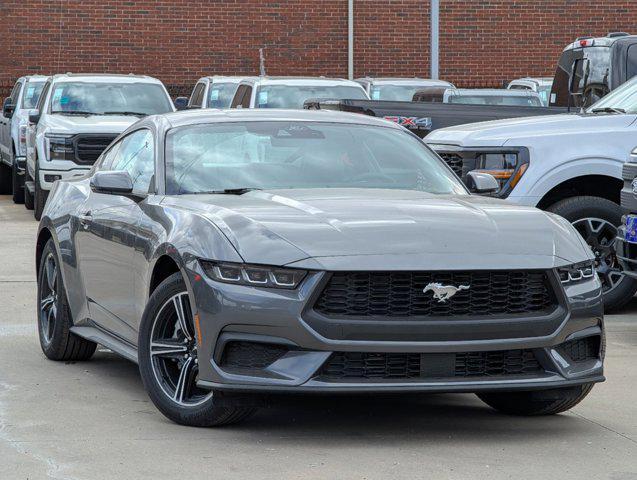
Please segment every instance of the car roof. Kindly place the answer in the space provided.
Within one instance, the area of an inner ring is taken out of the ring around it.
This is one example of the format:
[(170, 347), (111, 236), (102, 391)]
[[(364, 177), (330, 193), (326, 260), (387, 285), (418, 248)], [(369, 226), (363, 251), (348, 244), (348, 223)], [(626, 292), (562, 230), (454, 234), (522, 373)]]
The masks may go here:
[(537, 97), (538, 95), (537, 93), (529, 90), (519, 90), (497, 89), (464, 89), (450, 89), (446, 90), (451, 93), (449, 94), (462, 96), (465, 95), (472, 95), (495, 96), (528, 96)]
[(45, 75), (41, 75), (35, 74), (37, 75), (28, 75), (20, 77), (18, 80), (29, 81), (41, 81), (43, 82), (49, 79), (50, 77)]
[(528, 82), (534, 83), (540, 85), (552, 84), (554, 79), (553, 77), (521, 77), (523, 78), (518, 78), (511, 81), (509, 84)]
[(334, 86), (340, 85), (353, 86), (362, 88), (360, 84), (354, 81), (340, 78), (316, 77), (276, 76), (264, 76), (260, 77), (252, 77), (245, 81), (248, 83), (263, 85), (283, 85), (314, 86), (312, 85), (321, 86), (319, 85)]
[(369, 82), (373, 84), (402, 84), (429, 86), (439, 86), (452, 85), (451, 83), (443, 80), (435, 79), (428, 79), (416, 77), (411, 78), (399, 77), (379, 77), (375, 78), (371, 77), (363, 77), (356, 79), (356, 81), (363, 82)]
[[(564, 51), (572, 49), (593, 47), (598, 46), (604, 46), (609, 47), (618, 41), (622, 41), (627, 39), (632, 40), (637, 40), (637, 35), (633, 35), (623, 32), (611, 32), (604, 36), (597, 37), (591, 36), (585, 36), (579, 37), (573, 42), (567, 45), (564, 49)], [(579, 41), (585, 41), (590, 42), (590, 45), (581, 45)]]
[(64, 74), (58, 74), (51, 77), (54, 82), (73, 81), (106, 83), (115, 81), (118, 83), (133, 83), (140, 82), (162, 84), (162, 82), (156, 78), (144, 75), (126, 74), (94, 74), (88, 73), (84, 74), (80, 73), (66, 73)]
[(244, 80), (259, 78), (254, 76), (233, 76), (215, 75), (212, 76), (208, 76), (200, 78), (197, 82), (198, 83), (202, 81), (208, 81), (211, 83), (239, 83)]
[(156, 123), (166, 120), (172, 127), (212, 123), (251, 121), (300, 121), (351, 124), (358, 124), (374, 126), (381, 126), (399, 129), (404, 129), (395, 123), (383, 119), (360, 114), (326, 110), (276, 109), (192, 109), (150, 116), (143, 120)]

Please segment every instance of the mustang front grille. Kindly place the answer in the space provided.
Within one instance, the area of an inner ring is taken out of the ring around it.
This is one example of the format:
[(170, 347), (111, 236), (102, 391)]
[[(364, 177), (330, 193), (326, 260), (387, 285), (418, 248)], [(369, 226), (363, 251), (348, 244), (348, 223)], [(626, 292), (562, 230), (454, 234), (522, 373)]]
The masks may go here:
[(532, 350), (508, 350), (504, 351), (448, 353), (434, 354), (400, 353), (374, 353), (342, 352), (334, 353), (323, 366), (318, 375), (319, 379), (330, 381), (347, 380), (374, 380), (446, 378), (459, 377), (491, 377), (513, 375), (533, 375), (543, 371)]
[(542, 316), (557, 308), (557, 298), (545, 271), (519, 271), (377, 272), (334, 272), (314, 305), (314, 311), (328, 317), (374, 317), (378, 319), (418, 317), (504, 317), (514, 315)]

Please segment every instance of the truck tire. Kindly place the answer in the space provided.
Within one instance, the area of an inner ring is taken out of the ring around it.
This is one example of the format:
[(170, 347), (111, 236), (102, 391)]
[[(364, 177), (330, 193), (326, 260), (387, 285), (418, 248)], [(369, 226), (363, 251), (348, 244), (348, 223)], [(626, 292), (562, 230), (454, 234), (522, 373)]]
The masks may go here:
[(18, 175), (17, 166), (14, 159), (12, 167), (12, 182), (13, 202), (16, 204), (20, 204), (24, 203), (24, 191), (25, 189), (23, 183), (24, 176)]
[(34, 216), (36, 220), (40, 221), (48, 196), (48, 192), (41, 189), (38, 179), (36, 177), (35, 186), (35, 193), (34, 212)]
[(622, 211), (619, 205), (605, 198), (590, 196), (578, 196), (562, 200), (550, 206), (546, 210), (563, 217), (570, 221), (591, 248), (596, 256), (596, 267), (603, 286), (604, 307), (606, 312), (619, 309), (627, 304), (633, 297), (637, 291), (637, 280), (623, 275), (622, 270), (615, 253), (614, 242), (618, 227), (621, 223)]
[(33, 210), (34, 208), (34, 197), (26, 187), (26, 185), (25, 184), (24, 191), (24, 204), (26, 209), (29, 210)]
[(572, 408), (582, 401), (589, 393), (593, 387), (593, 384), (585, 384), (580, 386), (536, 391), (504, 392), (482, 393), (477, 395), (481, 400), (496, 410), (510, 415), (531, 416), (552, 415), (564, 412)]
[(11, 174), (11, 170), (5, 163), (0, 163), (0, 194), (5, 195), (11, 194), (12, 185)]
[(43, 352), (48, 359), (59, 361), (77, 361), (88, 360), (95, 352), (97, 345), (72, 333), (70, 329), (73, 323), (60, 268), (60, 264), (53, 240), (49, 239), (43, 250), (40, 265), (38, 265), (38, 297), (37, 308), (38, 330), (41, 347)]

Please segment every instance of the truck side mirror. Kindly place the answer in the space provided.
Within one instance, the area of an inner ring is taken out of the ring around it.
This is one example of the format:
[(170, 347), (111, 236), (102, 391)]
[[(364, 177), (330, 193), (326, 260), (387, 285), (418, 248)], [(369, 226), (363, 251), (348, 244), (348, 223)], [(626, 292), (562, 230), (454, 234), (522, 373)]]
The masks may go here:
[(15, 109), (15, 106), (12, 101), (11, 97), (8, 97), (4, 99), (3, 106), (3, 116), (8, 119), (12, 117)]
[(174, 103), (175, 108), (179, 111), (187, 109), (189, 99), (186, 97), (179, 97), (175, 98)]
[(467, 186), (472, 193), (483, 194), (492, 193), (497, 192), (500, 188), (499, 182), (497, 180), (493, 175), (487, 173), (474, 171), (470, 171), (467, 175)]
[(30, 110), (29, 113), (28, 120), (29, 118), (29, 123), (33, 124), (37, 124), (39, 121), (41, 116), (38, 110), (34, 109), (35, 110)]

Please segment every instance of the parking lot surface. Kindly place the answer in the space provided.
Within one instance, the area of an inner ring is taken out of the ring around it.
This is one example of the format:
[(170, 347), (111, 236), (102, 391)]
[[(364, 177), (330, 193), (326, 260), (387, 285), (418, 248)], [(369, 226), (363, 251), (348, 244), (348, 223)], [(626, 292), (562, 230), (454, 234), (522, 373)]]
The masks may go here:
[(587, 399), (572, 411), (555, 417), (519, 418), (497, 414), (472, 395), (448, 395), (373, 397), (293, 397), (280, 406), (263, 409), (244, 424), (218, 429), (193, 429), (172, 424), (156, 410), (144, 392), (136, 366), (103, 349), (86, 363), (57, 363), (46, 360), (39, 348), (35, 318), (35, 293), (34, 244), (37, 225), (31, 213), (0, 196), (0, 480), (72, 479), (255, 478), (302, 478), (359, 479), (414, 478), (448, 479), (553, 478), (637, 479), (637, 300), (620, 314), (607, 316), (606, 382), (595, 387)]

